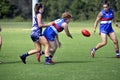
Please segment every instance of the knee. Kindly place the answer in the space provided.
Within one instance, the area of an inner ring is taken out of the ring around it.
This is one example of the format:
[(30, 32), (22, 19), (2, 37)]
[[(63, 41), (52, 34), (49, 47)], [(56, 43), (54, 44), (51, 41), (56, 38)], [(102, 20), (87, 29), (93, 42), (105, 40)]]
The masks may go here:
[(36, 52), (40, 52), (40, 50), (42, 49), (38, 48), (37, 47)]
[(107, 42), (102, 42), (102, 44), (103, 46), (107, 44)]
[(43, 47), (49, 47), (49, 44), (47, 43), (43, 45), (45, 46)]
[(118, 40), (116, 39), (117, 40), (113, 40), (114, 45), (115, 44), (118, 44)]
[(53, 47), (55, 48), (50, 48), (50, 52), (55, 52), (57, 48)]

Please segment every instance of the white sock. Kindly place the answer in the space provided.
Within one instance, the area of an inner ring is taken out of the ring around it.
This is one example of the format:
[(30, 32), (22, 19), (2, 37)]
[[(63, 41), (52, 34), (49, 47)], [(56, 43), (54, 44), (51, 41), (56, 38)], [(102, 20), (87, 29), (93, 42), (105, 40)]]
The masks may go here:
[(116, 55), (120, 55), (120, 53), (116, 53)]

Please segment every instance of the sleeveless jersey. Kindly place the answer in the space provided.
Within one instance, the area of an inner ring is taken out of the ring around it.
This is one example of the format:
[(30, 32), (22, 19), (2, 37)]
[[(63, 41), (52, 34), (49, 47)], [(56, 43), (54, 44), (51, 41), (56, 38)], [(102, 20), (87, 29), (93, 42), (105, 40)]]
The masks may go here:
[[(31, 38), (33, 41), (34, 42), (38, 41), (40, 36), (42, 36), (42, 28), (38, 26), (38, 23), (36, 15), (33, 20), (33, 25), (31, 34)], [(40, 14), (39, 12), (38, 14)]]
[(113, 16), (114, 14), (112, 9), (109, 9), (107, 13), (105, 10), (101, 10), (102, 16), (100, 20), (100, 32), (102, 32), (106, 34), (111, 33), (109, 32), (113, 32), (112, 25), (112, 19), (115, 17)]
[[(36, 32), (40, 34), (41, 36), (42, 32), (42, 28), (38, 26), (38, 23), (36, 15), (35, 17), (34, 15), (33, 22), (32, 32)], [(39, 12), (38, 14), (40, 14)]]
[(63, 31), (64, 28), (61, 27), (62, 23), (66, 22), (63, 20), (65, 19), (60, 18), (62, 19), (58, 19), (54, 21), (53, 25), (57, 30), (59, 32)]
[(52, 41), (54, 41), (55, 37), (58, 33), (59, 32), (61, 32), (65, 29), (60, 26), (66, 21), (62, 18), (59, 19), (55, 20), (52, 26), (47, 27), (44, 31), (44, 36), (45, 36), (47, 40)]

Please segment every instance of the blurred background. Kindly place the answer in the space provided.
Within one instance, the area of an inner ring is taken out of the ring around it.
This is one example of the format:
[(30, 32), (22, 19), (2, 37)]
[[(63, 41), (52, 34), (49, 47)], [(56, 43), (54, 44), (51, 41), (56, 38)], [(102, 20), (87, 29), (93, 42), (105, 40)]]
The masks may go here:
[[(106, 1), (108, 1), (108, 4), (109, 2), (111, 9), (112, 7), (115, 12), (116, 12), (115, 14), (118, 22), (119, 20), (120, 22), (120, 0), (38, 0), (38, 1), (43, 3), (45, 7), (45, 11), (43, 15), (45, 21), (48, 21), (53, 20), (60, 17), (63, 12), (67, 11), (72, 13), (73, 17), (73, 21), (89, 20), (94, 19), (95, 19), (98, 13), (101, 9), (102, 8), (102, 4)], [(0, 20), (3, 21), (20, 21), (18, 22), (27, 21), (32, 21), (32, 0), (0, 0)]]

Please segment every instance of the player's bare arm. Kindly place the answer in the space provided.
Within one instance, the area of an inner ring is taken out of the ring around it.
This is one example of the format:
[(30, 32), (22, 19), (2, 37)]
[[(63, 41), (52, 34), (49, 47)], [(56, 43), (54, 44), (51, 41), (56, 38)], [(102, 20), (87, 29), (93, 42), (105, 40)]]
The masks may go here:
[(94, 32), (95, 34), (96, 30), (99, 20), (101, 19), (102, 13), (100, 12), (97, 17), (94, 23)]
[(72, 36), (70, 32), (69, 31), (67, 23), (63, 23), (62, 26), (64, 28), (65, 32), (68, 37), (72, 38)]
[(42, 15), (40, 14), (37, 15), (38, 25), (40, 27), (42, 27)]
[(48, 22), (50, 23), (42, 24), (43, 29), (44, 28), (50, 26), (54, 23), (52, 22)]
[(113, 13), (114, 18), (113, 16), (113, 22), (115, 25), (115, 26), (120, 28), (120, 27), (117, 22), (116, 18)]
[(59, 40), (58, 33), (55, 37), (57, 44), (57, 45), (60, 49), (61, 45), (61, 42)]
[(38, 26), (41, 27), (47, 27), (52, 25), (53, 23), (54, 22), (50, 22), (46, 24), (43, 24), (42, 21), (42, 15), (40, 14), (37, 15), (38, 22)]

